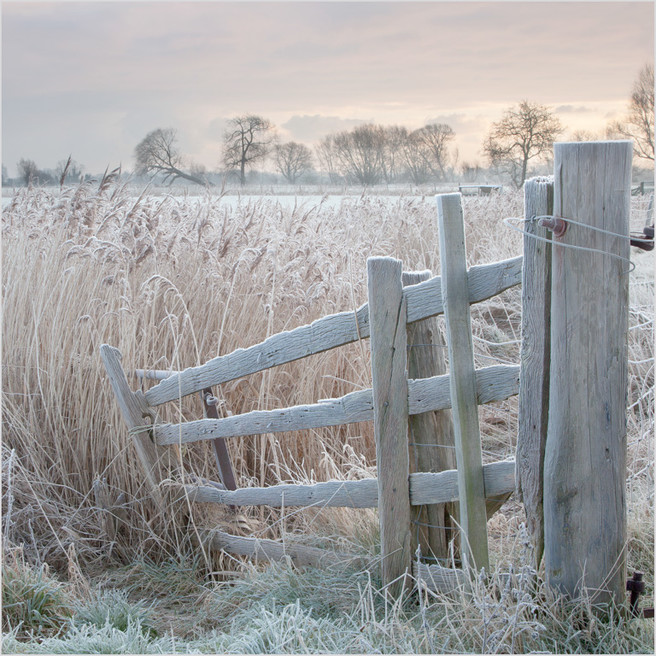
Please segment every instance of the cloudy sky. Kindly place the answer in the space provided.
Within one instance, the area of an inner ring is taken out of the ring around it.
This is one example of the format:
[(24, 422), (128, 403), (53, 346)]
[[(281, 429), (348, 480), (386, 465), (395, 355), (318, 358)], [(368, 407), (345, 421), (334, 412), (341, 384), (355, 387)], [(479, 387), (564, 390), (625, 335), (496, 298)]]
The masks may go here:
[(221, 138), (227, 118), (242, 113), (259, 113), (275, 123), (282, 139), (313, 143), (325, 135), (367, 121), (416, 127), (439, 120), (454, 128), (461, 161), (482, 161), (481, 143), (492, 122), (500, 118), (504, 110), (524, 98), (553, 107), (568, 130), (602, 131), (609, 120), (621, 117), (640, 68), (654, 57), (654, 6), (652, 2), (406, 2), (301, 2), (180, 2), (170, 1), (40, 2), (2, 1), (2, 162), (14, 176), (19, 158), (34, 159), (41, 168), (51, 168), (70, 154), (91, 174), (121, 164), (125, 170), (134, 167), (133, 148), (150, 130), (160, 127), (177, 128), (181, 148), (188, 157), (214, 170), (219, 167)]

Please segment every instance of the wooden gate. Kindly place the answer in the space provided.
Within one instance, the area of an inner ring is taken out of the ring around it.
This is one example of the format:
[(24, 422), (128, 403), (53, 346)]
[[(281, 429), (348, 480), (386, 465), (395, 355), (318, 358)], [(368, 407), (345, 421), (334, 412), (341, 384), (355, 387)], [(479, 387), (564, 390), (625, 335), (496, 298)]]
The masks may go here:
[[(519, 366), (496, 365), (474, 371), (468, 307), (520, 283), (522, 257), (466, 269), (460, 193), (438, 197), (443, 274), (403, 287), (401, 262), (390, 258), (371, 258), (368, 262), (369, 302), (357, 310), (324, 317), (309, 325), (271, 336), (262, 343), (214, 359), (203, 365), (176, 373), (139, 370), (140, 375), (162, 380), (146, 392), (130, 389), (117, 348), (101, 345), (101, 355), (118, 402), (140, 458), (154, 499), (163, 506), (162, 447), (206, 440), (221, 441), (231, 437), (307, 429), (374, 420), (378, 478), (356, 481), (331, 481), (309, 485), (279, 485), (262, 488), (222, 489), (209, 485), (177, 484), (177, 492), (193, 501), (223, 503), (234, 506), (247, 505), (379, 508), (383, 581), (394, 594), (407, 584), (405, 574), (413, 572), (410, 533), (411, 507), (459, 502), (463, 562), (481, 567), (487, 566), (486, 499), (499, 500), (515, 489), (514, 460), (482, 465), (476, 405), (508, 398), (519, 390)], [(228, 381), (371, 336), (373, 387), (313, 404), (172, 424), (157, 423), (157, 406), (199, 392)], [(457, 469), (438, 472), (408, 472), (408, 423), (411, 416), (453, 408)], [(407, 378), (406, 327), (445, 313), (451, 373), (419, 379)], [(234, 553), (269, 559), (289, 556), (300, 564), (341, 560), (341, 555), (314, 548), (284, 545), (275, 541), (230, 535), (216, 528), (204, 531), (209, 546)], [(463, 579), (460, 572), (435, 565), (414, 563), (414, 574), (451, 587)]]
[[(482, 464), (477, 405), (508, 398), (520, 391), (520, 367), (503, 365), (474, 369), (469, 305), (491, 297), (522, 281), (522, 257), (467, 269), (460, 193), (437, 196), (441, 274), (404, 287), (402, 263), (389, 257), (368, 259), (368, 303), (354, 311), (332, 315), (181, 372), (140, 372), (161, 381), (145, 393), (131, 390), (121, 364), (120, 352), (108, 345), (101, 346), (101, 355), (126, 424), (132, 436), (154, 499), (164, 508), (161, 465), (163, 447), (216, 439), (217, 452), (226, 453), (221, 440), (240, 436), (317, 428), (374, 420), (378, 479), (235, 489), (177, 482), (173, 492), (193, 501), (246, 505), (379, 508), (383, 583), (394, 596), (409, 585), (409, 574), (442, 591), (460, 584), (469, 572), (489, 568), (486, 506), (515, 490), (515, 460)], [(627, 357), (625, 341), (627, 270), (617, 269), (628, 262), (628, 200), (630, 196), (630, 142), (610, 144), (558, 144), (556, 184), (530, 180), (526, 187), (526, 231), (524, 271), (522, 374), (519, 417), (518, 482), (539, 558), (544, 545), (548, 576), (553, 584), (574, 596), (579, 590), (586, 567), (596, 591), (609, 589), (618, 602), (623, 592), (625, 438), (622, 432)], [(158, 423), (156, 407), (225, 382), (369, 337), (371, 341), (372, 388), (312, 404), (174, 424)], [(411, 542), (412, 507), (458, 502), (463, 568), (459, 570), (413, 561)], [(408, 426), (413, 415), (452, 408), (457, 469), (409, 473)], [(408, 379), (407, 326), (444, 313), (451, 373), (415, 379)], [(345, 556), (316, 548), (232, 535), (213, 527), (203, 533), (212, 548), (271, 560), (288, 556), (296, 563), (339, 562)], [(581, 381), (577, 371), (589, 361), (605, 364), (611, 386), (603, 389), (593, 380)], [(602, 515), (607, 511), (593, 499), (613, 498), (612, 541), (602, 544), (610, 526)], [(551, 241), (536, 219), (548, 214), (550, 229), (572, 225), (567, 235), (557, 231)], [(606, 480), (572, 470), (572, 462), (578, 467), (600, 466)], [(594, 540), (599, 571), (589, 570), (589, 540)], [(589, 441), (591, 426), (601, 434), (599, 444)], [(569, 490), (580, 490), (579, 500), (562, 496)], [(592, 237), (578, 226), (606, 233)], [(608, 244), (624, 237), (614, 249)], [(569, 524), (574, 516), (582, 527)], [(594, 227), (600, 217), (608, 223)], [(580, 399), (574, 406), (566, 398)]]

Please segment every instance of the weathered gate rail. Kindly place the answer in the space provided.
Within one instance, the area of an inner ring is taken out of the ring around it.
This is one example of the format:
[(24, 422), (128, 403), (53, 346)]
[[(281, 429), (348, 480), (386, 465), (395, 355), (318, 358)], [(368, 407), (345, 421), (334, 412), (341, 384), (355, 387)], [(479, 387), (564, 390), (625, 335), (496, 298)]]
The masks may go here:
[[(147, 370), (148, 377), (164, 379), (159, 384), (145, 392), (144, 397), (149, 405), (156, 406), (209, 387), (351, 343), (370, 336), (369, 307), (366, 302), (359, 309), (326, 316), (307, 325), (271, 336), (259, 344), (214, 358), (203, 365), (175, 373), (158, 370)], [(472, 304), (485, 300), (521, 282), (522, 256), (496, 263), (473, 266), (468, 270), (468, 302)], [(442, 314), (444, 310), (442, 295), (441, 276), (436, 276), (424, 282), (404, 288), (403, 293), (407, 306), (407, 324)]]
[[(176, 424), (156, 424), (152, 429), (157, 444), (162, 445), (182, 444), (211, 439), (321, 428), (374, 420), (373, 388), (355, 391), (339, 398), (322, 400), (315, 404), (293, 406), (281, 409), (257, 411), (215, 419), (204, 419)], [(477, 397), (479, 404), (483, 404), (506, 399), (518, 392), (519, 366), (507, 365), (496, 365), (479, 369), (476, 374)], [(449, 384), (449, 374), (426, 379), (410, 380), (408, 384), (409, 415), (451, 408)]]

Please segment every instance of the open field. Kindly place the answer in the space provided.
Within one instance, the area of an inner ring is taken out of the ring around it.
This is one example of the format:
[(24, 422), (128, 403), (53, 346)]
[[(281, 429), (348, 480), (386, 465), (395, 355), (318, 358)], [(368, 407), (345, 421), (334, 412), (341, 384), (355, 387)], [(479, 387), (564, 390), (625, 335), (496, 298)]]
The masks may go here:
[[(366, 300), (366, 259), (373, 255), (397, 256), (408, 270), (439, 269), (435, 199), (413, 193), (390, 195), (235, 196), (143, 194), (110, 180), (60, 190), (22, 189), (3, 208), (3, 541), (6, 576), (58, 591), (33, 640), (26, 642), (30, 621), (6, 611), (4, 651), (78, 651), (148, 652), (498, 652), (549, 651), (650, 652), (654, 625), (641, 619), (603, 624), (582, 605), (571, 607), (552, 599), (530, 570), (521, 506), (511, 500), (490, 522), (494, 578), (513, 567), (521, 593), (491, 584), (464, 600), (429, 596), (387, 609), (379, 595), (376, 576), (365, 571), (299, 573), (284, 565), (263, 571), (235, 558), (201, 553), (191, 542), (196, 526), (218, 525), (233, 533), (332, 546), (375, 556), (377, 523), (375, 511), (345, 510), (242, 509), (234, 516), (202, 504), (190, 512), (159, 516), (148, 497), (144, 479), (99, 359), (99, 345), (109, 343), (120, 349), (127, 372), (136, 368), (183, 369), (332, 313), (356, 308)], [(631, 249), (636, 266), (630, 280), (628, 459), (628, 567), (645, 571), (648, 597), (653, 597), (654, 254)], [(228, 441), (239, 486), (375, 477), (375, 447), (371, 425), (362, 424)], [(226, 384), (214, 391), (222, 400), (221, 411), (236, 413), (314, 402), (371, 386), (367, 342), (361, 342)], [(524, 214), (520, 192), (464, 198), (469, 265), (491, 262), (521, 254), (522, 236), (504, 225), (502, 218)], [(519, 362), (520, 290), (514, 289), (471, 309), (477, 366)], [(480, 408), (484, 456), (489, 461), (513, 456), (517, 421), (516, 399)], [(170, 475), (217, 479), (215, 459), (207, 443), (182, 447)], [(165, 409), (162, 419), (202, 417), (201, 402), (191, 399), (178, 408)], [(639, 231), (646, 220), (647, 198), (632, 198), (632, 229)], [(58, 636), (38, 647), (37, 637)], [(114, 531), (110, 513), (121, 519)]]

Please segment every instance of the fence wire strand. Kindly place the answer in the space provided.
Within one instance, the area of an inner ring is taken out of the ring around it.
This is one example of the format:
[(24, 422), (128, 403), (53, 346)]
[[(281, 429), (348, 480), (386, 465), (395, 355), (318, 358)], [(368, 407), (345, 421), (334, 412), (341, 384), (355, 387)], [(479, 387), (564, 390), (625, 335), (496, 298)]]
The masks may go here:
[[(621, 261), (629, 263), (629, 268), (622, 271), (622, 274), (626, 274), (635, 270), (636, 266), (634, 262), (629, 259), (611, 252), (599, 249), (572, 244), (565, 243), (530, 233), (509, 223), (513, 221), (520, 223), (533, 223), (543, 218), (558, 218), (570, 224), (581, 226), (599, 232), (623, 239), (631, 239), (631, 236), (622, 235), (584, 224), (565, 217), (556, 217), (548, 215), (530, 217), (529, 218), (507, 217), (503, 219), (503, 223), (508, 227), (532, 239), (545, 242), (560, 247), (587, 252), (602, 254)], [(639, 240), (642, 241), (651, 241), (649, 240)]]

